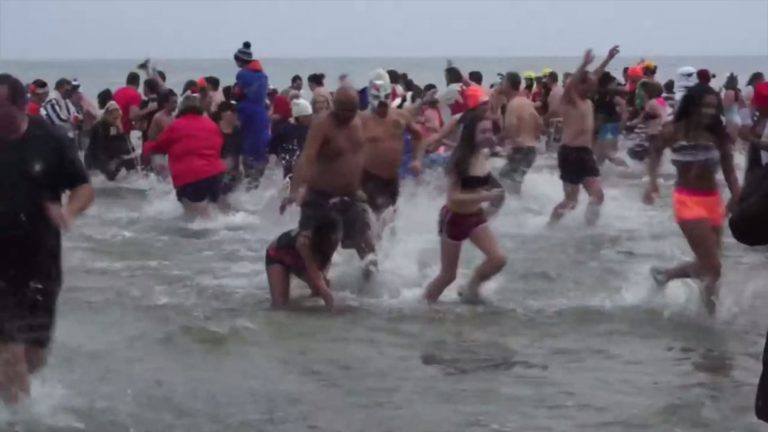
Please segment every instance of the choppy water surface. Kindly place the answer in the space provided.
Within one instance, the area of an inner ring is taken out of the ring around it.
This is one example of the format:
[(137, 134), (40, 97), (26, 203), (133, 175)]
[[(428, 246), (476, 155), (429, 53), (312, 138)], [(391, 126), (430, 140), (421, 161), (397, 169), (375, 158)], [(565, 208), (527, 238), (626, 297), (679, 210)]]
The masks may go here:
[[(263, 262), (266, 243), (298, 220), (297, 208), (280, 217), (277, 211), (278, 169), (271, 172), (262, 191), (234, 197), (239, 212), (204, 222), (185, 223), (170, 186), (152, 179), (128, 178), (112, 185), (97, 177), (98, 202), (65, 239), (66, 287), (60, 299), (59, 322), (49, 368), (34, 382), (34, 398), (17, 413), (2, 412), (27, 430), (54, 431), (438, 431), (759, 431), (751, 414), (766, 320), (765, 251), (747, 249), (726, 238), (721, 315), (714, 321), (702, 316), (694, 283), (672, 283), (666, 293), (654, 295), (648, 275), (649, 265), (678, 261), (690, 254), (671, 216), (668, 181), (660, 204), (649, 208), (640, 203), (642, 167), (635, 165), (629, 173), (605, 168), (606, 203), (600, 225), (586, 230), (583, 224), (584, 203), (555, 230), (544, 229), (551, 208), (562, 196), (552, 156), (542, 156), (526, 181), (524, 202), (510, 199), (492, 224), (510, 258), (505, 271), (485, 288), (492, 306), (468, 307), (458, 304), (454, 285), (445, 293), (442, 305), (429, 309), (417, 301), (425, 285), (438, 269), (437, 213), (444, 200), (439, 177), (405, 184), (395, 233), (386, 236), (380, 253), (381, 273), (370, 285), (362, 284), (357, 257), (346, 251), (335, 258), (331, 279), (341, 307), (329, 315), (315, 301), (303, 300), (298, 312), (270, 312)], [(468, 244), (462, 259), (462, 281), (481, 256)], [(293, 295), (305, 296), (308, 290), (296, 282)]]

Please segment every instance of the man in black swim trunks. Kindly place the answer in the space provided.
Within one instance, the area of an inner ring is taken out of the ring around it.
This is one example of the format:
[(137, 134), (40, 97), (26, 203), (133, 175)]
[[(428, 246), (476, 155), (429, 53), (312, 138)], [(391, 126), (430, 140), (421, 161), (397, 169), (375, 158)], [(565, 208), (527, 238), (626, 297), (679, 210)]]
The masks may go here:
[(305, 262), (307, 278), (312, 290), (328, 297), (328, 289), (310, 246), (313, 226), (327, 224), (331, 221), (340, 221), (343, 228), (342, 246), (354, 246), (361, 258), (369, 255), (375, 250), (368, 233), (367, 218), (361, 202), (365, 199), (359, 194), (364, 164), (364, 145), (362, 125), (358, 115), (358, 97), (354, 89), (343, 87), (336, 92), (332, 111), (319, 114), (312, 123), (302, 152), (294, 169), (289, 202), (295, 201), (301, 204), (300, 233), (296, 246)]
[[(94, 191), (76, 151), (69, 143), (67, 137), (40, 118), (28, 117), (25, 113), (26, 98), (24, 85), (17, 79), (7, 74), (0, 74), (0, 396), (5, 404), (13, 404), (30, 395), (30, 375), (41, 369), (45, 362), (54, 325), (56, 304), (62, 281), (61, 256), (61, 230), (69, 227), (73, 219), (89, 207), (94, 198)], [(71, 191), (66, 205), (62, 207), (61, 198), (63, 191)]]
[(564, 198), (553, 210), (550, 220), (550, 225), (554, 225), (569, 211), (576, 208), (580, 186), (584, 187), (590, 198), (587, 210), (586, 221), (588, 225), (594, 225), (599, 217), (599, 211), (604, 199), (598, 166), (592, 150), (594, 139), (594, 109), (590, 97), (596, 86), (596, 80), (603, 72), (612, 59), (620, 52), (618, 46), (613, 46), (605, 59), (591, 74), (585, 69), (596, 59), (591, 49), (587, 51), (580, 66), (566, 85), (559, 110), (563, 118), (563, 140), (558, 152), (558, 164), (561, 179), (564, 185)]

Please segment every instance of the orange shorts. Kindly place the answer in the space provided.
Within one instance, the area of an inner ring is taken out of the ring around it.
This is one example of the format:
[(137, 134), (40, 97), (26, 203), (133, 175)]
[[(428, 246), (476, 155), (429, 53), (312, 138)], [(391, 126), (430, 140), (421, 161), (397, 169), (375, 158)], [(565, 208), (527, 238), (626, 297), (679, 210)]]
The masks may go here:
[(725, 216), (725, 210), (722, 200), (718, 191), (704, 192), (680, 188), (676, 188), (673, 195), (673, 205), (675, 217), (678, 223), (683, 221), (698, 220), (708, 220), (713, 227), (721, 227)]

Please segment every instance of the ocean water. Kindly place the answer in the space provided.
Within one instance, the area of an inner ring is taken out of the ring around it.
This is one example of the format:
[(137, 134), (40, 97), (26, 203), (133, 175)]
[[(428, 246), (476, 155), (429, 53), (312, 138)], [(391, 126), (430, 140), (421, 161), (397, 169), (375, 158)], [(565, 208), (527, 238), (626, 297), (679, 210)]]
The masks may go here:
[[(235, 213), (191, 223), (184, 220), (170, 184), (152, 178), (122, 177), (114, 184), (96, 176), (97, 202), (65, 238), (65, 287), (60, 298), (57, 328), (49, 365), (34, 381), (32, 399), (16, 410), (0, 409), (0, 431), (12, 421), (26, 431), (365, 431), (370, 432), (591, 431), (763, 431), (752, 412), (766, 325), (765, 249), (747, 249), (726, 235), (723, 252), (724, 272), (719, 316), (710, 320), (700, 309), (694, 282), (673, 282), (663, 293), (653, 290), (648, 267), (687, 259), (692, 255), (674, 222), (670, 204), (673, 175), (670, 165), (663, 165), (662, 197), (653, 208), (641, 203), (644, 167), (635, 163), (627, 170), (604, 167), (606, 202), (598, 226), (584, 228), (585, 200), (553, 230), (545, 228), (549, 213), (563, 194), (553, 155), (541, 155), (525, 182), (523, 199), (510, 198), (491, 224), (509, 258), (507, 268), (485, 286), (489, 306), (467, 307), (457, 302), (456, 290), (482, 258), (472, 246), (464, 246), (459, 280), (432, 309), (419, 302), (424, 286), (438, 271), (437, 215), (445, 194), (440, 172), (404, 182), (398, 219), (379, 247), (381, 274), (364, 284), (356, 254), (344, 251), (335, 256), (330, 277), (340, 307), (328, 314), (299, 281), (292, 285), (299, 311), (271, 312), (263, 261), (265, 248), (276, 235), (298, 223), (298, 209), (278, 215), (280, 170), (272, 166), (260, 191), (234, 194)], [(32, 77), (79, 76), (87, 89), (118, 85), (132, 62), (3, 65), (2, 69)], [(284, 70), (286, 82), (294, 72), (355, 70), (362, 74), (377, 62), (370, 60), (312, 64), (309, 60), (293, 63), (267, 62), (268, 68)], [(201, 63), (167, 63), (170, 77), (233, 73), (227, 62)], [(433, 60), (434, 71), (414, 59), (392, 64), (426, 80), (440, 76), (441, 61)], [(486, 71), (515, 67), (514, 60), (483, 60)], [(739, 71), (765, 69), (765, 64), (742, 62)], [(552, 59), (530, 65), (558, 67)]]
[[(446, 59), (434, 58), (408, 58), (400, 59), (352, 58), (348, 59), (326, 58), (308, 59), (263, 59), (262, 63), (270, 79), (270, 84), (280, 89), (287, 87), (293, 75), (298, 74), (305, 78), (312, 73), (321, 72), (326, 75), (326, 85), (334, 89), (338, 84), (337, 78), (343, 73), (349, 74), (354, 84), (359, 87), (365, 87), (372, 71), (378, 68), (393, 69), (406, 73), (418, 84), (434, 83), (439, 86), (444, 86), (443, 70), (446, 66)], [(143, 59), (129, 60), (87, 60), (46, 62), (12, 61), (0, 59), (0, 70), (15, 74), (27, 82), (40, 78), (45, 79), (51, 86), (60, 77), (78, 78), (87, 94), (94, 96), (104, 88), (114, 89), (124, 84), (126, 75)], [(658, 78), (662, 80), (673, 78), (678, 67), (689, 66), (709, 69), (718, 75), (713, 84), (719, 85), (728, 73), (733, 72), (740, 76), (742, 86), (752, 72), (768, 70), (768, 57), (692, 57), (678, 56), (652, 58), (659, 66)], [(497, 80), (497, 74), (512, 71), (524, 72), (529, 71), (539, 72), (546, 67), (560, 72), (573, 71), (578, 65), (581, 57), (556, 57), (550, 58), (519, 57), (515, 58), (453, 58), (453, 63), (465, 73), (474, 70), (482, 72), (487, 83)], [(158, 68), (166, 72), (169, 86), (179, 91), (186, 80), (210, 75), (218, 76), (224, 85), (233, 83), (237, 69), (232, 60), (156, 60)], [(608, 69), (620, 78), (623, 67), (635, 64), (640, 58), (618, 56)]]

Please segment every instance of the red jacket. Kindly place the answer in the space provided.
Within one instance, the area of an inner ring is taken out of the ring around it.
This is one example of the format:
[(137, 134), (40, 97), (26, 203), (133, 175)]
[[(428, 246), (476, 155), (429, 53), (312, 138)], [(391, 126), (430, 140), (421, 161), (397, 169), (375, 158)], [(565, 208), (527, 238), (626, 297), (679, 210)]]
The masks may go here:
[(223, 140), (223, 136), (218, 127), (212, 120), (205, 116), (190, 114), (186, 114), (172, 122), (159, 137), (156, 141), (149, 141), (144, 144), (144, 152), (148, 154), (155, 153), (169, 154), (169, 166), (173, 183), (176, 189), (188, 184), (225, 172), (226, 168), (220, 157)]

